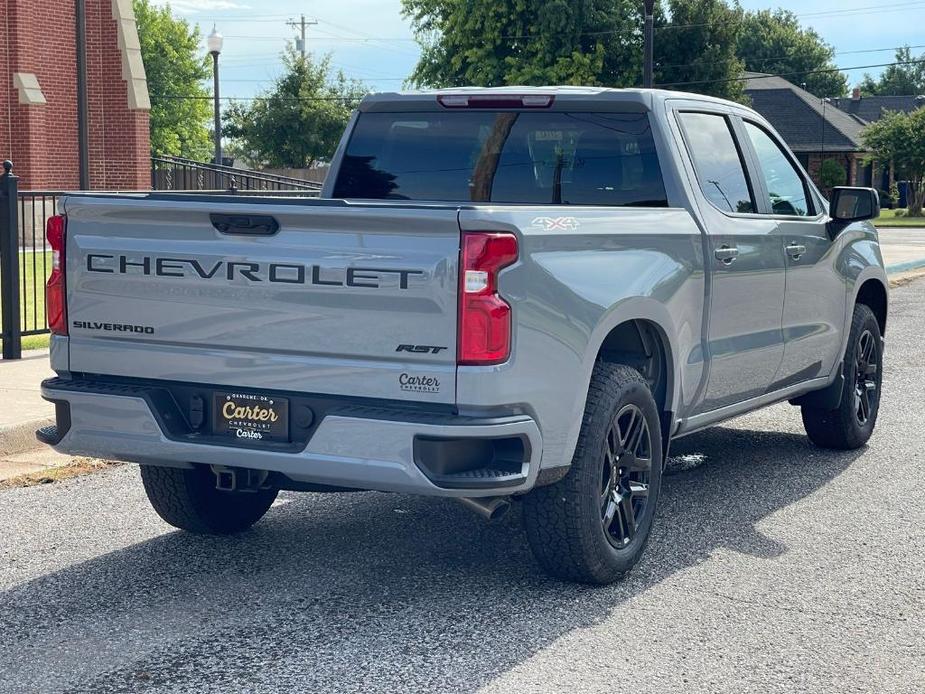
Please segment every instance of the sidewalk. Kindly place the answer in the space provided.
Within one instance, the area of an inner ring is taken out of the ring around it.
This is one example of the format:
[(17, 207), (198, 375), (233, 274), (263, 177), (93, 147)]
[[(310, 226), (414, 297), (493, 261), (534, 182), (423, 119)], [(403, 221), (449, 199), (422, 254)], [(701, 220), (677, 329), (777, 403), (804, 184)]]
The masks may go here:
[(879, 232), (881, 249), (888, 272), (891, 275), (925, 266), (925, 228), (881, 228)]
[(25, 353), (25, 358), (17, 361), (0, 361), (0, 481), (68, 462), (69, 457), (58, 454), (46, 447), (39, 447), (34, 434), (36, 429), (53, 422), (54, 407), (40, 397), (39, 385), (42, 380), (53, 375), (49, 366), (47, 349)]

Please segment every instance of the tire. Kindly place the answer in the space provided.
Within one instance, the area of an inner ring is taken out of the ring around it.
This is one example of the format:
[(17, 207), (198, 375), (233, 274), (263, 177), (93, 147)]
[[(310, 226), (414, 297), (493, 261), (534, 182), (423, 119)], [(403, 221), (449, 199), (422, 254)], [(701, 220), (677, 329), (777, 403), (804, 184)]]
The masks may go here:
[(182, 469), (141, 465), (141, 476), (147, 496), (154, 509), (163, 520), (174, 527), (196, 534), (226, 535), (240, 532), (249, 528), (264, 516), (277, 496), (278, 489), (259, 490), (254, 492), (237, 492), (220, 491), (215, 488), (215, 476), (208, 466), (197, 465), (192, 469)]
[(883, 345), (878, 321), (870, 308), (863, 304), (855, 304), (843, 365), (844, 384), (839, 407), (831, 410), (802, 406), (801, 411), (804, 428), (811, 441), (819, 447), (843, 450), (857, 449), (866, 444), (873, 432), (878, 415), (881, 394)]
[[(629, 366), (598, 363), (593, 372), (580, 435), (570, 470), (566, 476), (554, 484), (536, 489), (524, 497), (523, 516), (527, 538), (537, 561), (553, 576), (566, 580), (594, 584), (607, 584), (618, 580), (638, 562), (651, 532), (662, 476), (662, 443), (658, 408), (642, 375)], [(636, 446), (622, 444), (634, 431), (639, 437)], [(641, 433), (631, 427), (643, 424), (645, 428)], [(607, 524), (608, 514), (613, 520)]]

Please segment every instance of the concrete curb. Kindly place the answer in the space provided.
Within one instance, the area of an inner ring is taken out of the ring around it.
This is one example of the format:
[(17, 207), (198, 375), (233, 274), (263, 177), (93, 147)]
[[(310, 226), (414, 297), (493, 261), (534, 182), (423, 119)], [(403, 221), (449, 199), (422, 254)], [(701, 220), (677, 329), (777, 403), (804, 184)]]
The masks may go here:
[(41, 445), (34, 436), (37, 429), (56, 423), (52, 418), (34, 420), (6, 427), (0, 428), (0, 458), (36, 449)]
[(890, 265), (885, 268), (888, 275), (911, 271), (921, 268), (925, 268), (925, 258)]

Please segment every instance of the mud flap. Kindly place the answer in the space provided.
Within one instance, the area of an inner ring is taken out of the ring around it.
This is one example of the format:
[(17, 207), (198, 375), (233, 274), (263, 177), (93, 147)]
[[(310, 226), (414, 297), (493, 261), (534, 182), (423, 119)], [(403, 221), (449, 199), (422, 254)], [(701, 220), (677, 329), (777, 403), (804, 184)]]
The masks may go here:
[(790, 400), (789, 403), (795, 406), (804, 406), (824, 410), (832, 410), (836, 409), (840, 406), (843, 394), (845, 381), (844, 370), (844, 365), (842, 361), (838, 366), (836, 378), (830, 385), (822, 389), (808, 393), (802, 396)]

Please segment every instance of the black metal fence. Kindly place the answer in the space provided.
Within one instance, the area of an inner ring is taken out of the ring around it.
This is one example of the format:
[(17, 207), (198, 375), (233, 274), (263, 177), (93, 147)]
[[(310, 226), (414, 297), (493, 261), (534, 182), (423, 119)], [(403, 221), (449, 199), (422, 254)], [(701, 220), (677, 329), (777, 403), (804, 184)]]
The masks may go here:
[(52, 270), (53, 257), (45, 236), (46, 220), (56, 213), (58, 198), (65, 193), (58, 191), (16, 191), (18, 179), (10, 173), (5, 173), (0, 179), (0, 234), (3, 240), (0, 246), (0, 279), (3, 289), (3, 299), (0, 303), (0, 316), (3, 359), (20, 358), (22, 338), (49, 333), (45, 310), (45, 285)]
[(3, 161), (4, 172), (0, 178), (0, 338), (2, 338), (2, 355), (4, 359), (17, 359), (21, 357), (21, 341), (22, 327), (20, 317), (20, 256), (18, 238), (18, 179), (12, 172), (12, 162)]
[(20, 305), (22, 336), (30, 336), (48, 332), (45, 311), (44, 289), (46, 281), (52, 270), (52, 254), (45, 235), (47, 219), (56, 213), (58, 199), (63, 193), (59, 191), (27, 191), (18, 193), (18, 232), (21, 297)]
[(176, 157), (152, 157), (152, 189), (158, 191), (195, 191), (218, 190), (257, 191), (265, 192), (274, 191), (320, 191), (321, 183), (291, 177), (207, 163)]
[[(4, 161), (4, 172), (0, 177), (0, 339), (3, 359), (20, 359), (23, 338), (48, 333), (45, 305), (45, 285), (52, 270), (52, 252), (46, 241), (45, 230), (47, 219), (56, 213), (58, 198), (68, 193), (61, 191), (18, 191), (19, 180), (12, 172), (12, 164)], [(224, 167), (227, 171), (211, 170), (207, 164), (202, 172), (191, 164), (177, 164), (169, 178), (171, 184), (180, 183), (185, 187), (164, 187), (156, 190), (165, 192), (252, 195), (275, 197), (318, 197), (320, 184), (279, 176), (261, 175), (255, 172), (239, 178), (240, 170)], [(167, 183), (166, 169), (162, 173)]]

